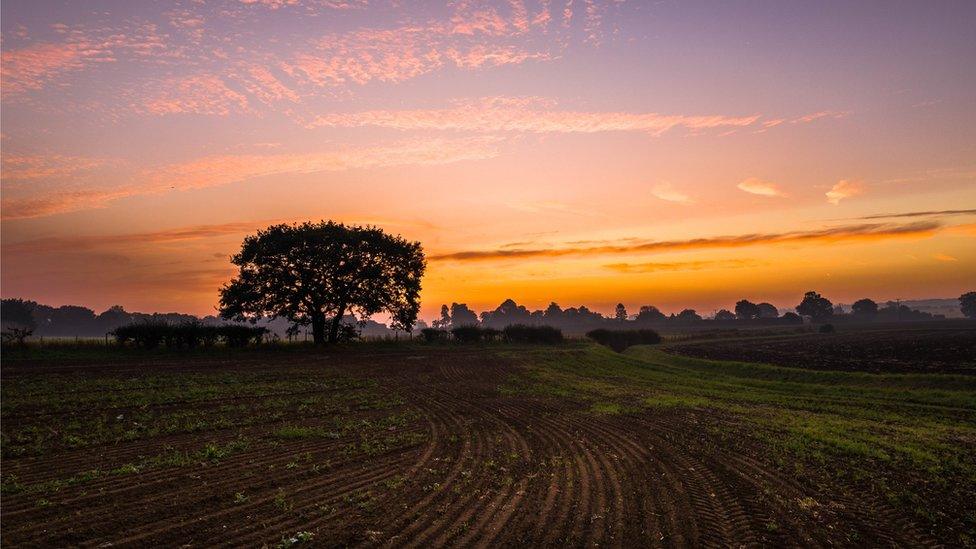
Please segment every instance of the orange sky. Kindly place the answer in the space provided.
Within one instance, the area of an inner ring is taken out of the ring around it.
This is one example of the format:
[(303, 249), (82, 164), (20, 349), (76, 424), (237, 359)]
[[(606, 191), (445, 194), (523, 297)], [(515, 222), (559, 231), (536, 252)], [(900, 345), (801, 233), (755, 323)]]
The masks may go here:
[(791, 308), (811, 288), (838, 302), (958, 296), (976, 281), (976, 98), (976, 37), (972, 29), (976, 6), (966, 2), (911, 6), (826, 4), (819, 7), (745, 2), (705, 9), (681, 3), (527, 1), (422, 3), (265, 0), (165, 4), (4, 2), (2, 9), (2, 199), (0, 289), (4, 297), (23, 297), (54, 305), (79, 304), (101, 310), (118, 303), (130, 310), (213, 313), (218, 287), (234, 273), (228, 260), (245, 234), (274, 222), (326, 219), (375, 224), (423, 243), (430, 259), (424, 284), (422, 317), (433, 318), (442, 303), (466, 302), (479, 311), (509, 297), (538, 309), (551, 301), (609, 312), (619, 300), (633, 309), (650, 303), (670, 312), (691, 306), (706, 314), (744, 297)]

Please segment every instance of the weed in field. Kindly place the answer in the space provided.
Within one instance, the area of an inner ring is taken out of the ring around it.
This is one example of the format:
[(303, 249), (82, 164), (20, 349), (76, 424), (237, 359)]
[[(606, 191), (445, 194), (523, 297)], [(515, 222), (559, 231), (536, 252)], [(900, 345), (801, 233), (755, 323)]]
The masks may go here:
[(384, 480), (384, 485), (387, 489), (394, 490), (401, 488), (404, 484), (406, 480), (404, 476), (400, 475), (396, 475), (392, 477)]
[(293, 508), (293, 504), (288, 501), (285, 493), (284, 489), (279, 488), (279, 489), (275, 496), (274, 501), (274, 505), (281, 511), (285, 512), (289, 511)]
[(286, 549), (293, 546), (305, 543), (309, 543), (313, 540), (314, 536), (313, 532), (301, 531), (290, 537), (283, 538), (277, 547), (280, 549)]
[(591, 412), (598, 414), (615, 415), (621, 413), (621, 408), (620, 404), (609, 402), (597, 402), (592, 405), (590, 409)]
[(338, 439), (342, 435), (338, 432), (322, 428), (306, 427), (290, 425), (279, 428), (274, 432), (274, 436), (287, 440), (318, 438)]
[(237, 492), (234, 496), (234, 503), (239, 505), (245, 503), (248, 499), (248, 497), (242, 492)]

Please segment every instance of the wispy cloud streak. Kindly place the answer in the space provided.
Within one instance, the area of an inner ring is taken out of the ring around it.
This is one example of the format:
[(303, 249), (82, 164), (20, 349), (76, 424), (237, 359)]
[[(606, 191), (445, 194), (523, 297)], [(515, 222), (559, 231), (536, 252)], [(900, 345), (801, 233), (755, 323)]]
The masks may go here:
[(95, 188), (57, 192), (38, 196), (18, 197), (4, 197), (2, 210), (4, 219), (12, 219), (38, 217), (105, 206), (112, 201), (131, 196), (180, 191), (225, 185), (256, 178), (281, 174), (327, 172), (401, 165), (430, 165), (491, 158), (497, 154), (496, 145), (498, 140), (489, 136), (471, 138), (421, 140), (360, 148), (352, 148), (322, 153), (264, 155), (233, 155), (211, 156), (146, 170), (134, 176), (132, 184), (106, 188)]
[(441, 109), (397, 110), (375, 110), (352, 113), (332, 113), (317, 117), (310, 125), (328, 127), (359, 127), (368, 126), (407, 130), (456, 130), (478, 132), (497, 132), (508, 131), (538, 133), (591, 133), (617, 131), (634, 131), (657, 135), (679, 127), (691, 130), (731, 127), (742, 127), (752, 125), (759, 119), (759, 115), (738, 116), (716, 115), (681, 115), (653, 113), (604, 112), (555, 110), (553, 103), (535, 98), (492, 97), (459, 102), (453, 107)]
[(464, 251), (434, 255), (429, 258), (433, 261), (472, 261), (552, 257), (633, 254), (719, 248), (732, 248), (749, 246), (800, 243), (820, 243), (879, 240), (893, 238), (931, 236), (943, 226), (936, 222), (916, 222), (905, 224), (878, 223), (842, 226), (810, 231), (797, 231), (781, 233), (763, 233), (664, 241), (648, 241), (618, 245), (583, 247), (520, 249), (505, 249)]
[(864, 216), (856, 218), (862, 220), (874, 220), (879, 219), (902, 218), (929, 217), (964, 215), (976, 215), (976, 209), (964, 209), (960, 210), (944, 210), (928, 211), (908, 212), (885, 214), (879, 214)]

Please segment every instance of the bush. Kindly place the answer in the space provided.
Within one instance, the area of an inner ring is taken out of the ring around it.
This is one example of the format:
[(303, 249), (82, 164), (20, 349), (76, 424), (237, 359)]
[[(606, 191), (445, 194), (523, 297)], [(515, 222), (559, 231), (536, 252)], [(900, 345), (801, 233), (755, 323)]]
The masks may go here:
[(115, 329), (112, 333), (115, 337), (118, 343), (124, 345), (131, 342), (136, 346), (147, 349), (153, 349), (159, 347), (162, 342), (167, 338), (168, 333), (171, 329), (170, 325), (164, 322), (147, 321), (143, 322), (121, 326)]
[(818, 330), (820, 334), (821, 333), (833, 333), (836, 331), (834, 326), (835, 325), (827, 323), (829, 324), (824, 324), (820, 326)]
[(505, 327), (503, 331), (504, 339), (509, 342), (514, 343), (549, 344), (557, 344), (562, 343), (564, 339), (561, 330), (550, 326), (533, 326), (517, 324)]
[(448, 332), (444, 330), (433, 328), (425, 328), (421, 330), (421, 335), (424, 341), (428, 343), (433, 343), (437, 342), (446, 341)]
[(218, 327), (221, 336), (229, 347), (245, 347), (251, 343), (258, 344), (262, 341), (263, 337), (269, 330), (264, 327), (260, 327), (237, 324), (227, 324)]
[(461, 326), (451, 329), (450, 332), (456, 341), (463, 344), (477, 343), (482, 341), (485, 337), (485, 330), (476, 325), (469, 325), (467, 326)]
[(33, 333), (33, 329), (12, 327), (2, 332), (2, 339), (3, 343), (14, 343), (21, 347), (26, 347), (26, 341)]
[(661, 342), (661, 336), (655, 331), (650, 329), (628, 330), (618, 330), (596, 329), (587, 333), (587, 336), (600, 344), (608, 347), (620, 353), (627, 348), (634, 345), (639, 345), (656, 344)]
[(202, 346), (212, 346), (221, 340), (231, 347), (244, 347), (251, 343), (258, 344), (267, 332), (268, 328), (243, 325), (231, 325), (209, 326), (197, 321), (191, 321), (178, 324), (170, 324), (165, 322), (147, 321), (118, 327), (111, 333), (120, 345), (132, 344), (139, 348), (154, 349), (162, 345), (168, 348), (185, 348), (190, 349)]
[(355, 325), (347, 323), (342, 323), (339, 328), (337, 339), (338, 342), (352, 342), (358, 340), (360, 336), (360, 331)]

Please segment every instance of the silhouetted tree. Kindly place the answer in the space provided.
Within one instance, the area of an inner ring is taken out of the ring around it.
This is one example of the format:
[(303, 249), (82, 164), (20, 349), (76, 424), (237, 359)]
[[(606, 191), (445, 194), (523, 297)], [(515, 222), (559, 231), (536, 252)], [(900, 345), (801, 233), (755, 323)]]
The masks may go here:
[(465, 304), (452, 303), (450, 311), (450, 326), (454, 327), (471, 326), (477, 325), (479, 321), (478, 315)]
[(67, 335), (87, 332), (86, 328), (92, 326), (96, 320), (96, 316), (93, 310), (84, 307), (69, 305), (65, 305), (53, 310), (49, 317), (48, 322), (60, 332), (64, 332)]
[(778, 309), (773, 305), (766, 302), (757, 304), (758, 318), (778, 318), (779, 314)]
[(488, 326), (501, 329), (514, 324), (527, 324), (532, 320), (532, 316), (526, 307), (519, 305), (512, 299), (507, 299), (493, 311), (488, 311), (482, 312), (481, 317), (482, 323)]
[(618, 303), (615, 309), (614, 319), (619, 322), (623, 322), (627, 321), (628, 315), (625, 307), (622, 303)]
[(643, 323), (662, 322), (667, 318), (658, 308), (650, 305), (646, 305), (641, 307), (636, 318), (637, 322)]
[(557, 303), (551, 302), (545, 310), (543, 315), (547, 322), (558, 322), (562, 320), (563, 316), (563, 311)]
[(968, 318), (976, 318), (976, 291), (968, 292), (959, 297), (961, 311), (964, 316)]
[(132, 323), (132, 315), (125, 311), (121, 305), (115, 305), (98, 315), (96, 322), (100, 330), (104, 333), (124, 325)]
[(34, 302), (21, 299), (3, 299), (0, 303), (0, 320), (4, 328), (17, 328), (29, 330), (33, 330), (36, 325), (33, 315), (33, 311), (36, 305)]
[(823, 297), (818, 293), (814, 291), (808, 291), (805, 295), (801, 303), (796, 307), (796, 311), (800, 314), (805, 316), (809, 316), (815, 320), (821, 320), (830, 317), (833, 313), (833, 304), (827, 299)]
[(786, 312), (782, 317), (783, 320), (793, 323), (802, 324), (803, 320), (801, 316), (793, 312)]
[(680, 322), (684, 322), (689, 323), (701, 321), (702, 317), (693, 309), (684, 309), (677, 315), (676, 319)]
[(723, 321), (734, 320), (737, 316), (733, 313), (725, 309), (720, 309), (715, 315), (715, 320)]
[(757, 305), (747, 300), (741, 300), (736, 303), (735, 308), (736, 317), (739, 319), (748, 320), (758, 318), (759, 314), (759, 310)]
[(876, 302), (868, 298), (864, 298), (857, 301), (852, 304), (852, 312), (854, 315), (864, 317), (877, 315), (878, 311), (878, 306)]
[(441, 306), (440, 315), (440, 319), (432, 321), (432, 327), (438, 329), (446, 329), (450, 326), (451, 322), (450, 310), (446, 304)]
[[(343, 315), (348, 311), (362, 319), (383, 311), (389, 312), (393, 328), (409, 332), (417, 318), (421, 280), (426, 264), (420, 243), (389, 235), (378, 228), (354, 226), (329, 221), (296, 225), (278, 224), (245, 238), (241, 251), (230, 260), (241, 269), (238, 276), (220, 290), (220, 313), (223, 318), (255, 321), (261, 317), (282, 317), (299, 324), (311, 324), (315, 344), (337, 341)], [(326, 335), (326, 320), (330, 316), (331, 322)]]

